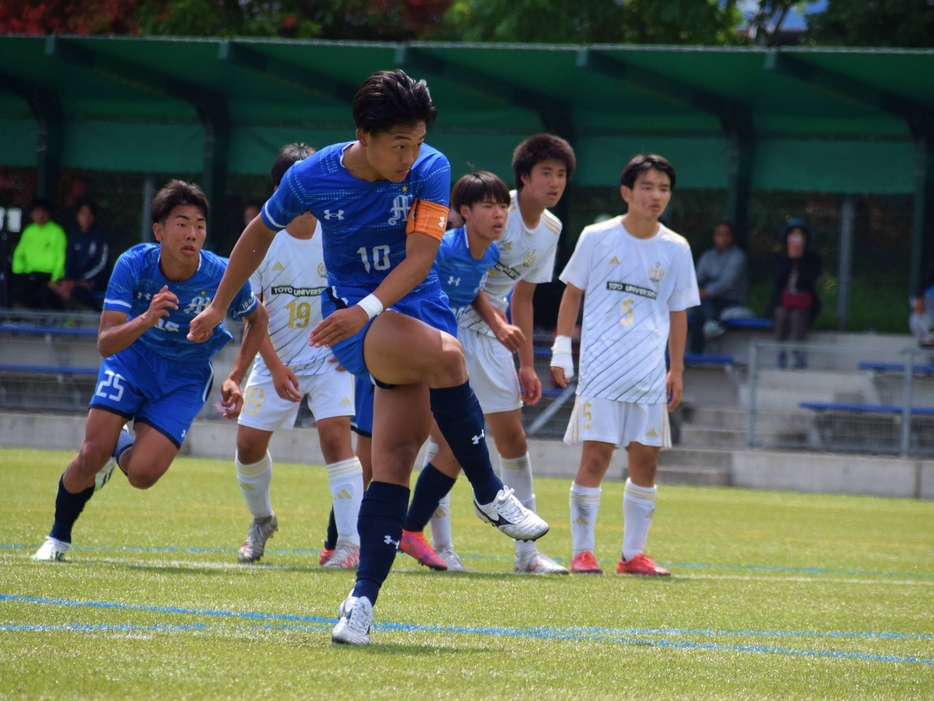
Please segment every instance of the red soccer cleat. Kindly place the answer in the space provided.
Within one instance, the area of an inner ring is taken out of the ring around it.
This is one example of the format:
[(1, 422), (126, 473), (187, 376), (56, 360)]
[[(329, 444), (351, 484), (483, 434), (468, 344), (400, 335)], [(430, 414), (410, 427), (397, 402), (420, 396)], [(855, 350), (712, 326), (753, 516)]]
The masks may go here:
[(411, 556), (421, 564), (435, 570), (443, 571), (448, 569), (447, 563), (439, 557), (425, 538), (422, 532), (403, 530), (399, 548), (403, 552)]
[(603, 571), (600, 567), (593, 553), (589, 551), (585, 551), (573, 558), (570, 567), (570, 572), (577, 574), (589, 574), (602, 575)]
[(319, 558), (319, 565), (323, 566), (328, 563), (333, 556), (335, 551), (336, 550), (332, 548), (322, 547), (322, 549)]
[(658, 565), (648, 556), (644, 554), (638, 554), (628, 561), (621, 559), (618, 561), (616, 569), (617, 574), (622, 575), (657, 576), (670, 576), (670, 572), (666, 569)]

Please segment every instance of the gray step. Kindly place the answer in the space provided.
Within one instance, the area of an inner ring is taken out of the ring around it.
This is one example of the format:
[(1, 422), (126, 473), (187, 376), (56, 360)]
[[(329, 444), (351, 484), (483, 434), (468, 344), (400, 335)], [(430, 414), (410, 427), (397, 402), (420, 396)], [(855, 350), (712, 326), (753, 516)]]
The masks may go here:
[(723, 429), (745, 430), (747, 418), (747, 410), (740, 408), (730, 408), (693, 405), (683, 407), (681, 411), (685, 425), (700, 426)]
[(732, 451), (726, 451), (676, 447), (668, 450), (663, 450), (659, 456), (659, 466), (663, 468), (704, 468), (729, 470), (732, 465)]
[[(663, 485), (719, 486), (730, 486), (730, 470), (726, 468), (668, 467), (660, 466), (656, 474), (656, 482)], [(628, 478), (628, 470), (623, 468), (623, 479)]]
[(745, 431), (729, 430), (684, 424), (681, 429), (681, 439), (678, 445), (683, 448), (714, 449), (743, 449), (746, 445)]

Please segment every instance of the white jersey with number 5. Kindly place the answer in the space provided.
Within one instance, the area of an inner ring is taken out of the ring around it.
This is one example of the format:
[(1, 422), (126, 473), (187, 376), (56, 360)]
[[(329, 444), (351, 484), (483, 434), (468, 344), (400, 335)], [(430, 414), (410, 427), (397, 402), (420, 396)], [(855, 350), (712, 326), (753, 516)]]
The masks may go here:
[[(310, 332), (322, 318), (320, 298), (328, 283), (323, 257), (321, 226), (319, 222), (312, 239), (302, 240), (294, 238), (285, 229), (276, 235), (263, 261), (251, 278), (254, 294), (261, 295), (269, 314), (268, 333), (273, 346), (280, 360), (298, 375), (313, 375), (322, 373), (335, 366), (328, 362), (332, 355), (328, 347), (314, 348), (308, 344)], [(270, 372), (259, 354), (255, 360), (254, 373), (267, 376)]]
[[(554, 272), (556, 250), (562, 227), (561, 221), (548, 210), (543, 211), (538, 224), (534, 229), (528, 229), (524, 223), (519, 209), (517, 192), (512, 190), (510, 208), (502, 237), (497, 243), (500, 253), (500, 259), (490, 270), (483, 289), (492, 305), (504, 312), (509, 306), (508, 297), (517, 281), (522, 280), (537, 284), (551, 282)], [(493, 332), (473, 308), (467, 308), (458, 318), (458, 326), (495, 338)]]
[(665, 355), (670, 326), (669, 312), (686, 310), (700, 303), (690, 246), (684, 238), (660, 224), (658, 234), (648, 239), (638, 239), (627, 232), (618, 218), (584, 228), (573, 255), (559, 278), (585, 292), (578, 394), (587, 397), (599, 397), (627, 403), (658, 404), (666, 402), (666, 378)]

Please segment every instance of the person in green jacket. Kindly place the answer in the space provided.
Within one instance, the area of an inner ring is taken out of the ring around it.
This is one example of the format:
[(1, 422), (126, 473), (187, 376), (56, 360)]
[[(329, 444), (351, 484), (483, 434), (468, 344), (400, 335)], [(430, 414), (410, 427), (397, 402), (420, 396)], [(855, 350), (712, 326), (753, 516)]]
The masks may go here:
[(51, 220), (51, 205), (47, 200), (40, 198), (34, 201), (30, 209), (32, 223), (25, 229), (13, 254), (11, 285), (11, 299), (13, 304), (35, 309), (46, 309), (61, 310), (63, 306), (53, 284), (64, 277), (67, 237), (61, 226)]

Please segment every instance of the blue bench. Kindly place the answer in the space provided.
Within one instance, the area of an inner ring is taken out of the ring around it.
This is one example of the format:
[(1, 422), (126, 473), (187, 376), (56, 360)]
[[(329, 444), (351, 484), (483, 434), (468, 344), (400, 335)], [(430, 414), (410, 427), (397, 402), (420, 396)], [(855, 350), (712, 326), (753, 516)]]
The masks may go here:
[[(874, 362), (860, 362), (857, 367), (862, 370), (867, 370), (881, 372), (905, 373), (905, 364), (896, 363)], [(934, 364), (916, 364), (912, 366), (912, 374), (925, 375), (934, 375)]]
[(9, 334), (42, 335), (62, 336), (71, 337), (96, 337), (99, 330), (90, 328), (71, 328), (56, 326), (30, 325), (6, 322), (7, 323), (0, 323), (0, 333)]
[(88, 376), (97, 377), (100, 368), (86, 367), (75, 367), (30, 365), (0, 364), (0, 373), (34, 374), (49, 375)]
[(774, 323), (771, 319), (761, 318), (739, 318), (724, 320), (720, 322), (723, 327), (730, 330), (772, 330), (774, 327)]
[[(831, 411), (855, 413), (867, 413), (901, 415), (904, 407), (899, 406), (836, 402), (800, 402), (799, 407), (819, 412)], [(911, 407), (912, 415), (934, 416), (934, 407)]]

